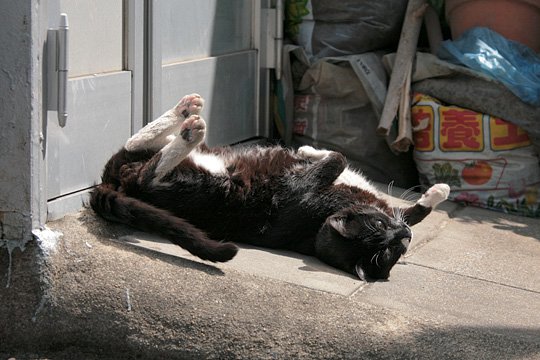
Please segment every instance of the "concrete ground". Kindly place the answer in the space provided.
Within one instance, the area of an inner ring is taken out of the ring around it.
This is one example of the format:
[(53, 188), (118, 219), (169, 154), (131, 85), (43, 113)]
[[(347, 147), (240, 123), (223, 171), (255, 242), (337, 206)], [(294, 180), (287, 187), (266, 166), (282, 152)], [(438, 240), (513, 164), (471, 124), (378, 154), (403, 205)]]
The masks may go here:
[[(540, 359), (540, 221), (445, 202), (423, 222), (415, 226), (412, 248), (394, 268), (388, 281), (366, 283), (310, 258), (291, 253), (244, 247), (233, 261), (218, 265), (201, 261), (160, 239), (123, 226), (105, 223), (87, 209), (46, 225), (57, 234), (56, 241), (47, 230), (41, 234), (41, 247), (31, 243), (25, 251), (0, 252), (0, 359), (372, 359)], [(396, 204), (403, 200), (390, 198)]]

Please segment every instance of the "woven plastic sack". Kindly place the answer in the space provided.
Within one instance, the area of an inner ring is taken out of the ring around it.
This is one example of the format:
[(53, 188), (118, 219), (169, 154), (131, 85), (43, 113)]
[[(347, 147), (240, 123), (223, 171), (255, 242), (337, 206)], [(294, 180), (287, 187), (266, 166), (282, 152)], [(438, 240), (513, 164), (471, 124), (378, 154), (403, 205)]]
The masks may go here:
[(399, 38), (408, 0), (388, 0), (382, 1), (360, 0), (287, 0), (285, 14), (285, 31), (288, 38), (305, 49), (309, 58), (318, 59), (325, 57), (359, 54), (375, 50), (396, 47)]

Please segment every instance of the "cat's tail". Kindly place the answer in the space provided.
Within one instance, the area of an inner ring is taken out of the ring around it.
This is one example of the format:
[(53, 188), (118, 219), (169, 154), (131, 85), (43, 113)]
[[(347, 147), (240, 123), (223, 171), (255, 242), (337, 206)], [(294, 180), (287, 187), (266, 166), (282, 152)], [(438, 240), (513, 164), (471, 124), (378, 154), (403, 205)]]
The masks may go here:
[(237, 246), (229, 242), (220, 242), (212, 240), (202, 231), (186, 221), (173, 215), (169, 212), (114, 190), (106, 185), (97, 186), (90, 194), (90, 205), (97, 214), (108, 220), (125, 224), (144, 231), (158, 234), (202, 259), (217, 262), (224, 262), (233, 258), (238, 250)]

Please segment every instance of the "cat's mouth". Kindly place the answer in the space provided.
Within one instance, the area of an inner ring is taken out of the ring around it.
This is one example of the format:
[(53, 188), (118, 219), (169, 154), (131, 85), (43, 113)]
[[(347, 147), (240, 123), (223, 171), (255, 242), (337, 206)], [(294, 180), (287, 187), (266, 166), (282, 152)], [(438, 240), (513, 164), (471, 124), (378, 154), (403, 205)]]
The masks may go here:
[(361, 281), (368, 281), (371, 279), (388, 279), (390, 271), (400, 257), (407, 252), (407, 251), (412, 239), (411, 237), (402, 237), (397, 244), (381, 249), (373, 254), (368, 264), (363, 264), (360, 260), (355, 266), (355, 272)]
[(410, 244), (412, 239), (409, 237), (404, 237), (406, 238), (402, 238), (400, 241), (405, 250), (406, 252)]

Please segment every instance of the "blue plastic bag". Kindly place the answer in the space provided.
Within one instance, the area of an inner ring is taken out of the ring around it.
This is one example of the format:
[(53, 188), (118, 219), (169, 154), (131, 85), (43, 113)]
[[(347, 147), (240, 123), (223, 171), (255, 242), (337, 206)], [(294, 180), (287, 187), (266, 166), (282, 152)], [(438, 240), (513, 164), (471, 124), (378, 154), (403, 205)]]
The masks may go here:
[(477, 27), (466, 31), (459, 39), (452, 41), (444, 41), (438, 51), (438, 55), (441, 59), (468, 67), (483, 73), (501, 82), (523, 101), (534, 106), (540, 106), (540, 57), (525, 45), (509, 40), (489, 28)]

